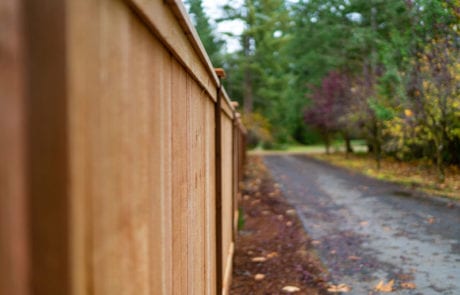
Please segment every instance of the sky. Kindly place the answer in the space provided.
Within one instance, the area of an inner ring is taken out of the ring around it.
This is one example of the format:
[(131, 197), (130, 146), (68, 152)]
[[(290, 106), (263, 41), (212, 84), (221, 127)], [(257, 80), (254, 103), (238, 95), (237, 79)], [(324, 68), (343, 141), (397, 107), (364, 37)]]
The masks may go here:
[(230, 2), (233, 3), (239, 3), (243, 0), (231, 0), (233, 1), (225, 0), (203, 0), (203, 5), (205, 9), (205, 12), (209, 18), (216, 26), (216, 30), (220, 37), (225, 40), (226, 44), (226, 52), (234, 52), (240, 48), (239, 41), (237, 38), (232, 38), (222, 34), (225, 33), (232, 33), (239, 36), (243, 30), (244, 26), (241, 21), (231, 21), (223, 22), (216, 24), (214, 20), (222, 16), (222, 10), (219, 8)]

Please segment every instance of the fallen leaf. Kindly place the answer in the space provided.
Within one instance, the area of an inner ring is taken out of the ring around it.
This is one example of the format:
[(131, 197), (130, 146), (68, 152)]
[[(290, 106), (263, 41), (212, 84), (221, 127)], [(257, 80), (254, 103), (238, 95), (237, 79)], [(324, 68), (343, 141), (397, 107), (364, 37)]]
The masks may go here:
[(361, 223), (360, 221), (360, 226), (364, 227), (367, 226), (368, 226), (369, 222), (367, 221), (362, 221)]
[(255, 275), (254, 278), (256, 281), (259, 281), (264, 279), (266, 277), (264, 276), (266, 275), (262, 274), (259, 273)]
[(291, 221), (287, 221), (286, 224), (286, 226), (291, 227), (293, 223)]
[(250, 196), (248, 195), (244, 195), (243, 197), (243, 201), (244, 200), (246, 201), (250, 199)]
[(290, 209), (285, 212), (287, 215), (293, 216), (297, 213), (296, 212), (294, 209)]
[(401, 288), (406, 289), (415, 289), (416, 287), (415, 283), (411, 282), (405, 282), (401, 283)]
[(265, 262), (267, 260), (266, 257), (255, 257), (250, 260), (253, 262)]
[(433, 217), (429, 217), (428, 219), (427, 217), (427, 221), (429, 224), (433, 224), (435, 222), (435, 218)]
[(392, 292), (393, 290), (394, 280), (392, 280), (385, 284), (383, 280), (381, 280), (377, 285), (375, 288), (376, 291), (383, 292)]
[(361, 258), (357, 256), (352, 256), (354, 255), (348, 257), (348, 259), (352, 261), (362, 260), (361, 259)]
[(278, 256), (278, 253), (276, 252), (272, 252), (268, 254), (267, 257), (268, 258), (270, 259)]
[(341, 284), (337, 285), (329, 285), (327, 291), (333, 293), (349, 292), (351, 291), (351, 287), (345, 284)]
[(315, 240), (314, 240), (310, 243), (315, 246), (322, 244), (321, 243), (321, 241)]
[(404, 112), (405, 116), (408, 117), (412, 117), (413, 115), (413, 114), (412, 110), (409, 109), (405, 109)]
[(290, 293), (292, 293), (300, 291), (300, 288), (299, 288), (295, 286), (286, 286), (282, 288), (282, 291)]
[(277, 218), (278, 220), (282, 221), (284, 218), (284, 216), (282, 215), (278, 215)]

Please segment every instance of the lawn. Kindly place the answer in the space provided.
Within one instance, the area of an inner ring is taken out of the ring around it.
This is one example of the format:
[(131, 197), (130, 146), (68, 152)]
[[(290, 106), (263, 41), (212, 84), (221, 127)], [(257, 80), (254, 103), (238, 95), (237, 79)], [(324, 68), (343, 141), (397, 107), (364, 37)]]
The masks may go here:
[(328, 155), (324, 153), (320, 154), (310, 154), (314, 158), (325, 161), (334, 165), (346, 168), (379, 179), (398, 183), (415, 188), (419, 189), (428, 193), (457, 200), (460, 200), (460, 171), (459, 167), (453, 166), (447, 167), (446, 172), (446, 178), (444, 183), (437, 182), (437, 175), (435, 167), (426, 161), (419, 160), (415, 161), (407, 162), (398, 161), (392, 158), (383, 158), (380, 170), (376, 169), (376, 163), (372, 156), (366, 153), (358, 153), (347, 156), (343, 152), (334, 153)]

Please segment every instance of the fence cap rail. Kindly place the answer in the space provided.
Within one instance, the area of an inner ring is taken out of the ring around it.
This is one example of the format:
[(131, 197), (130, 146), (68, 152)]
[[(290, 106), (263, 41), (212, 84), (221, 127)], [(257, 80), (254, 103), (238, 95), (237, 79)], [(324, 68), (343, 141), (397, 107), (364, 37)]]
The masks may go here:
[[(198, 83), (202, 87), (212, 100), (217, 101), (216, 90), (220, 85), (219, 78), (215, 70), (184, 5), (181, 0), (124, 0), (133, 10), (150, 30), (155, 35), (160, 39), (163, 44), (179, 62), (184, 66), (187, 71)], [(233, 114), (235, 110), (225, 89), (223, 87), (220, 92), (222, 96), (222, 111), (228, 117), (233, 119)]]
[[(170, 6), (172, 11), (178, 19), (181, 26), (183, 30), (187, 35), (192, 46), (208, 70), (209, 73), (212, 77), (215, 84), (217, 88), (219, 84), (219, 78), (225, 78), (226, 76), (225, 71), (221, 68), (214, 68), (211, 61), (197, 32), (194, 25), (191, 21), (189, 16), (183, 3), (181, 0), (164, 0), (165, 3)], [(236, 109), (232, 106), (231, 101), (225, 89), (223, 89), (223, 100), (232, 111)]]

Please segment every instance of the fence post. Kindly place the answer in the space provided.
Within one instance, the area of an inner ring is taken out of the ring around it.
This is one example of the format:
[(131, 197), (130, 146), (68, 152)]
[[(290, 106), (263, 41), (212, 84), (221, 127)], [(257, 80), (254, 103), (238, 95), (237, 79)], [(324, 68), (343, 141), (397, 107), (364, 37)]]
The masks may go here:
[(239, 173), (238, 169), (239, 165), (239, 156), (240, 152), (239, 147), (239, 133), (238, 118), (236, 110), (239, 104), (236, 101), (232, 101), (233, 112), (232, 113), (233, 116), (232, 121), (232, 164), (233, 168), (232, 175), (232, 198), (233, 196), (232, 205), (232, 239), (234, 243), (236, 241), (237, 233), (237, 227), (238, 219), (237, 210), (238, 206), (237, 205), (237, 200), (239, 177)]
[(222, 136), (221, 117), (222, 83), (221, 79), (225, 76), (224, 70), (223, 69), (214, 69), (219, 79), (219, 84), (217, 88), (215, 111), (215, 161), (216, 201), (215, 221), (216, 223), (216, 294), (221, 294), (223, 286), (223, 261), (222, 254), (223, 256), (222, 243)]

